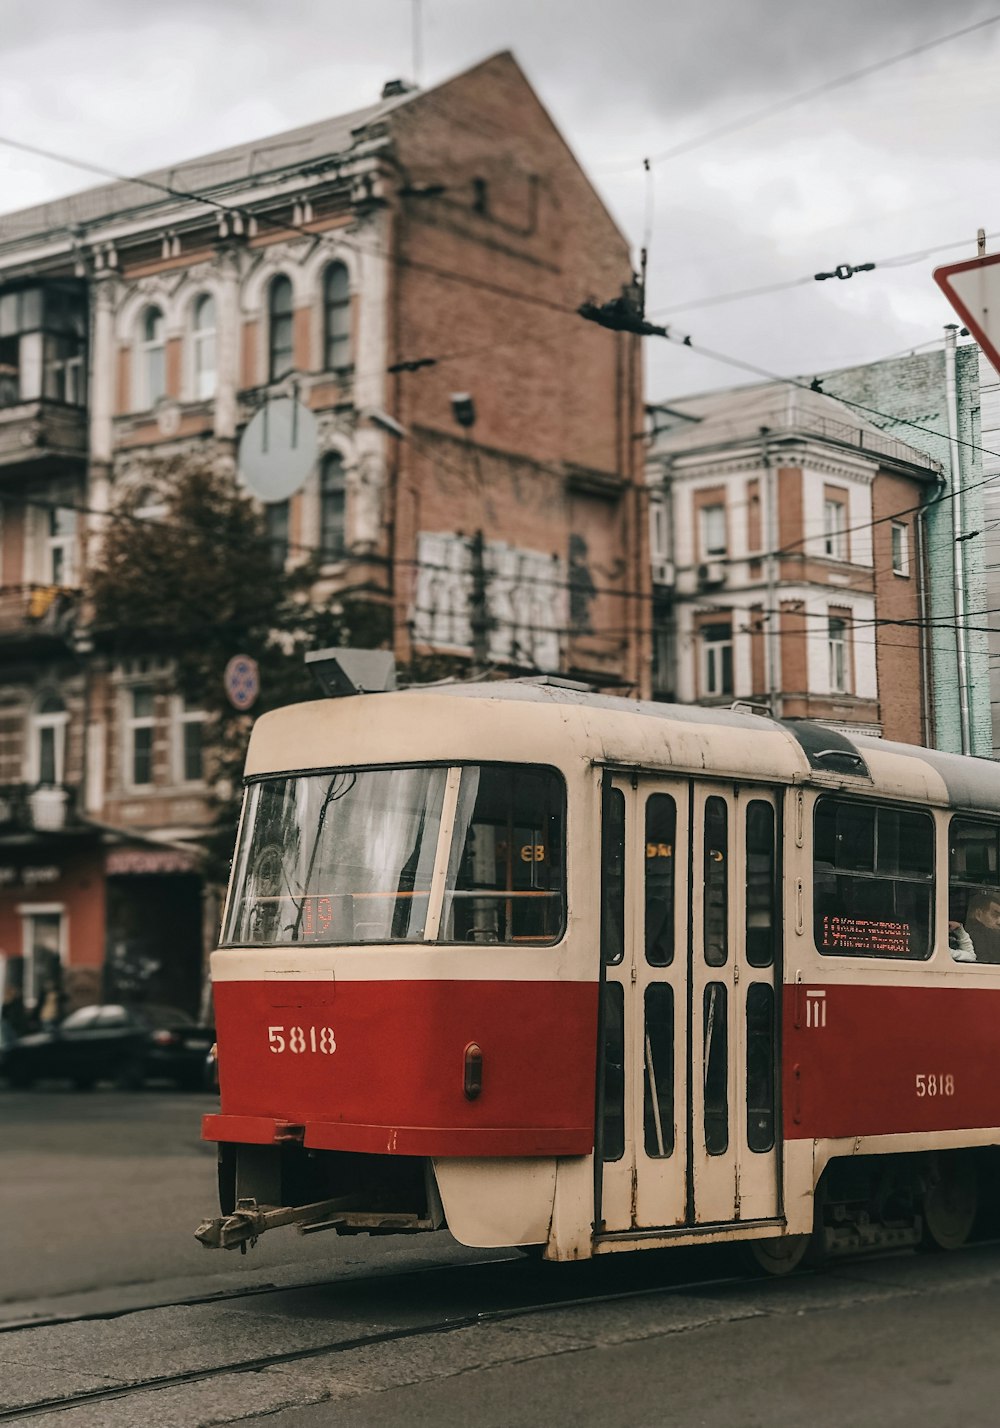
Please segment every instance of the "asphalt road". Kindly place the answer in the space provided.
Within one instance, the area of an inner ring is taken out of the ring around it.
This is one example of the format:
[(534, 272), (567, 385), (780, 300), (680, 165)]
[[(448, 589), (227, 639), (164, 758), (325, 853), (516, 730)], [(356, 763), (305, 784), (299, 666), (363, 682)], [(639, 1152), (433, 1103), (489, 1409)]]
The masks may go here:
[[(204, 1428), (208, 1425), (265, 1422), (272, 1428), (517, 1428), (565, 1424), (577, 1428), (922, 1428), (994, 1428), (1000, 1417), (1000, 1245), (980, 1245), (943, 1257), (905, 1254), (842, 1263), (825, 1272), (779, 1281), (746, 1280), (712, 1249), (627, 1256), (568, 1266), (535, 1266), (515, 1255), (462, 1249), (445, 1235), (375, 1240), (269, 1234), (248, 1257), (205, 1251), (190, 1237), (199, 1218), (214, 1209), (214, 1154), (198, 1140), (199, 1118), (210, 1097), (161, 1092), (76, 1094), (42, 1091), (0, 1094), (5, 1149), (0, 1187), (3, 1250), (0, 1264), (0, 1423), (31, 1415), (32, 1428)], [(35, 1326), (33, 1316), (82, 1313), (95, 1317)], [(172, 1304), (200, 1293), (205, 1303)]]
[(216, 1104), (210, 1095), (148, 1089), (132, 1093), (99, 1088), (89, 1093), (40, 1089), (24, 1092), (0, 1091), (0, 1133), (4, 1139), (0, 1183), (0, 1323), (39, 1314), (94, 1312), (265, 1283), (288, 1284), (325, 1277), (351, 1276), (388, 1263), (395, 1267), (483, 1257), (481, 1252), (463, 1250), (446, 1234), (395, 1241), (339, 1240), (331, 1234), (301, 1238), (291, 1230), (270, 1232), (246, 1255), (204, 1249), (192, 1236), (202, 1218), (218, 1213), (215, 1147), (200, 1141), (200, 1117)]

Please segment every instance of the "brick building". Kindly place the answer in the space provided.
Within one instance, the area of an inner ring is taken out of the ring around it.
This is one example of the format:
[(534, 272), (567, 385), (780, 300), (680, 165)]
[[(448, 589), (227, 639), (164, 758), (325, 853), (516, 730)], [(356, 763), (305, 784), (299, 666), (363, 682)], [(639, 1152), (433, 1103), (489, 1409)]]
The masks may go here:
[(653, 431), (649, 455), (654, 626), (654, 685), (660, 697), (725, 705), (739, 698), (768, 705), (780, 717), (820, 719), (833, 725), (915, 743), (925, 742), (924, 668), (919, 627), (921, 612), (917, 530), (912, 512), (938, 484), (938, 462), (900, 439), (888, 436), (834, 399), (793, 386), (771, 384), (687, 399), (652, 409)]
[(26, 1001), (37, 1001), (43, 970), (59, 961), (90, 996), (106, 955), (149, 968), (148, 986), (160, 998), (191, 1004), (197, 996), (203, 946), (215, 937), (214, 909), (203, 905), (196, 847), (210, 814), (211, 759), (202, 746), (203, 711), (178, 697), (169, 665), (150, 657), (116, 664), (93, 648), (80, 591), (104, 519), (122, 492), (140, 496), (141, 515), (158, 519), (157, 460), (197, 450), (232, 459), (243, 427), (269, 397), (294, 393), (317, 417), (320, 456), (299, 493), (266, 511), (275, 547), (320, 554), (318, 601), (360, 587), (392, 609), (396, 654), (472, 654), (474, 588), (485, 586), (480, 655), (506, 671), (556, 671), (643, 694), (648, 678), (641, 596), (649, 584), (642, 483), (636, 478), (642, 395), (639, 339), (586, 324), (575, 313), (582, 300), (614, 298), (631, 278), (629, 248), (511, 56), (503, 53), (426, 93), (392, 83), (371, 108), (0, 218), (0, 786), (0, 948), (17, 958)]
[[(929, 670), (929, 745), (945, 750), (989, 757), (994, 752), (989, 645), (986, 630), (990, 608), (986, 551), (990, 533), (987, 520), (981, 427), (980, 354), (974, 342), (955, 348), (955, 328), (948, 327), (943, 348), (825, 374), (822, 379), (825, 392), (864, 405), (868, 422), (926, 454), (940, 469), (941, 479), (936, 495), (944, 498), (929, 506), (925, 514), (928, 612), (937, 625), (924, 642)], [(950, 438), (948, 399), (950, 365), (954, 376), (954, 442)]]

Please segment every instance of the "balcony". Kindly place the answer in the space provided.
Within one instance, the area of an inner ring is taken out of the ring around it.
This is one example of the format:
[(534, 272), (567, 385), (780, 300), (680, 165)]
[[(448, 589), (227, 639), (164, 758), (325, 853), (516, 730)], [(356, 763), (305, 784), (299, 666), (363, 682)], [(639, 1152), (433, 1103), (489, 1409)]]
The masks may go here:
[(34, 475), (48, 467), (54, 469), (69, 459), (84, 460), (87, 452), (86, 374), (87, 360), (87, 302), (84, 282), (64, 279), (33, 283), (17, 283), (0, 290), (0, 475), (27, 469)]
[(0, 587), (0, 645), (12, 642), (36, 642), (40, 645), (67, 644), (73, 635), (79, 598), (79, 591), (54, 585), (14, 585)]
[(86, 459), (88, 444), (87, 409), (47, 399), (36, 399), (7, 404), (0, 399), (0, 476), (14, 474), (48, 475), (64, 470), (67, 460), (82, 463)]
[(14, 784), (0, 786), (0, 837), (30, 833), (61, 833), (78, 828), (76, 813), (77, 789), (64, 785), (46, 785)]

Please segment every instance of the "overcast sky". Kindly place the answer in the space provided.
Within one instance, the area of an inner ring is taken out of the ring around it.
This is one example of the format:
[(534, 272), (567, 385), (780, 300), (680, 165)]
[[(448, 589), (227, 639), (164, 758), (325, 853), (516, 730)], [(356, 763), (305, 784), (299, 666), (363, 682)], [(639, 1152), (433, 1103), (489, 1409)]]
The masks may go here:
[[(824, 371), (934, 342), (953, 315), (931, 280), (933, 266), (974, 255), (976, 228), (998, 233), (989, 250), (1000, 251), (1000, 22), (654, 165), (648, 309), (705, 346), (783, 374)], [(511, 48), (637, 250), (643, 239), (650, 189), (641, 162), (724, 124), (999, 13), (999, 0), (695, 0), (421, 0), (422, 83), (435, 83), (500, 49)], [(118, 0), (0, 0), (0, 134), (135, 173), (376, 101), (385, 79), (414, 75), (413, 0), (178, 0), (154, 9)], [(747, 380), (746, 374), (653, 339), (647, 343), (648, 394), (658, 400)], [(0, 213), (90, 186), (83, 173), (0, 147)], [(692, 306), (703, 298), (803, 278), (841, 263), (880, 261), (954, 242), (961, 246), (902, 266), (713, 306)]]

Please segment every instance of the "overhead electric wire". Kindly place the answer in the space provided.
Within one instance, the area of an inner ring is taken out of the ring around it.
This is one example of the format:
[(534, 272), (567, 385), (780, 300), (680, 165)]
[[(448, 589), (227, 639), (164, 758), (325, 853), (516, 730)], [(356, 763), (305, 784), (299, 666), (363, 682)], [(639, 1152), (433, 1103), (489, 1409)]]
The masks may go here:
[(658, 164), (678, 157), (733, 133), (739, 132), (827, 93), (854, 83), (948, 43), (997, 24), (1000, 20), (999, 12), (976, 22), (845, 74), (837, 76), (720, 125), (641, 160), (599, 166), (604, 173), (625, 172), (638, 168), (641, 163)]
[[(264, 224), (284, 232), (297, 232), (313, 241), (332, 242), (334, 247), (346, 248), (356, 251), (373, 253), (390, 261), (404, 263), (423, 268), (446, 278), (458, 281), (464, 280), (465, 276), (389, 253), (383, 250), (343, 239), (327, 230), (310, 227), (252, 212), (248, 205), (225, 204), (202, 192), (179, 189), (150, 178), (124, 176), (104, 166), (69, 157), (0, 135), (0, 143), (99, 174), (119, 182), (135, 183), (152, 188), (183, 201), (203, 203), (226, 214), (253, 218), (259, 225)], [(694, 344), (690, 338), (676, 336), (667, 331), (668, 340), (679, 342), (706, 357), (752, 373), (769, 381), (811, 390), (811, 385), (802, 380), (782, 377), (757, 366)], [(469, 278), (471, 284), (523, 302), (541, 305), (562, 315), (577, 316), (575, 308), (500, 285)], [(917, 422), (885, 413), (864, 404), (841, 397), (834, 397), (845, 405), (892, 423), (896, 426), (905, 425), (932, 435), (943, 441), (945, 435)], [(860, 531), (926, 508), (950, 498), (957, 493), (947, 492), (932, 500), (880, 518), (850, 526), (844, 534)], [(108, 511), (76, 505), (68, 507), (63, 503), (33, 501), (29, 498), (21, 498), (24, 504), (46, 505), (50, 509), (72, 509), (107, 519), (124, 518), (139, 519), (135, 514), (121, 511)], [(521, 344), (520, 343), (491, 343), (487, 347), (449, 354), (442, 354), (437, 358), (410, 359), (426, 364), (455, 360), (463, 356)], [(647, 592), (616, 587), (592, 587), (588, 594), (606, 594), (616, 598), (648, 600), (652, 598)], [(788, 544), (769, 554), (773, 556), (786, 555), (815, 537), (805, 536)], [(903, 254), (894, 259), (883, 260), (883, 265), (913, 261), (935, 249), (924, 249), (918, 254)], [(366, 556), (344, 556), (343, 560), (355, 560), (359, 564), (371, 565), (388, 563), (385, 558)], [(318, 554), (313, 546), (289, 541), (284, 543), (286, 549), (310, 555)], [(580, 582), (572, 579), (543, 582), (570, 591), (580, 588)], [(1000, 454), (968, 441), (960, 441), (960, 445), (994, 457)], [(547, 345), (557, 342), (557, 338), (542, 338), (534, 336), (524, 339), (525, 345), (536, 342)], [(1000, 19), (1000, 14), (992, 19), (935, 42), (939, 43)], [(965, 492), (1000, 478), (999, 472), (964, 488)], [(430, 568), (426, 562), (397, 560), (396, 564), (410, 564), (426, 570)], [(728, 301), (750, 293), (721, 295), (716, 299), (702, 301)], [(538, 577), (521, 575), (518, 582), (538, 581)], [(444, 465), (448, 465), (436, 453), (434, 459)], [(917, 53), (929, 44), (907, 54)], [(959, 244), (941, 245), (953, 248)], [(799, 279), (796, 284), (812, 279)], [(463, 480), (468, 475), (462, 472)]]
[[(804, 286), (812, 286), (816, 280), (816, 273), (811, 273), (797, 278), (663, 305), (649, 310), (648, 316), (668, 316), (673, 313), (717, 306), (745, 299), (763, 296)], [(903, 267), (931, 257), (936, 254), (969, 246), (970, 239), (965, 238), (951, 242), (939, 244), (875, 260), (873, 266), (876, 270)], [(986, 234), (987, 241), (1000, 238), (1000, 231)]]

